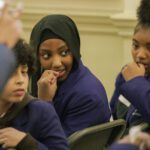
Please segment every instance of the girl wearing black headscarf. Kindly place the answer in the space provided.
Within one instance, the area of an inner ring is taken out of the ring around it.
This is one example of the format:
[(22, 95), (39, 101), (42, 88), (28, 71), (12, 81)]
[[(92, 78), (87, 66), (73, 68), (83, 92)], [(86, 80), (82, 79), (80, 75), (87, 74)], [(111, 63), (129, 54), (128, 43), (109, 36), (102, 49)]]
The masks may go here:
[(35, 50), (38, 59), (37, 66), (37, 70), (36, 74), (32, 78), (32, 94), (41, 98), (47, 101), (52, 101), (60, 119), (65, 132), (67, 136), (68, 136), (75, 132), (84, 128), (88, 127), (109, 121), (110, 117), (110, 112), (107, 98), (105, 90), (103, 86), (99, 80), (90, 72), (88, 68), (84, 66), (80, 58), (80, 39), (77, 27), (76, 26), (72, 19), (67, 16), (63, 15), (48, 15), (40, 20), (34, 27), (32, 31), (30, 40), (31, 44)]

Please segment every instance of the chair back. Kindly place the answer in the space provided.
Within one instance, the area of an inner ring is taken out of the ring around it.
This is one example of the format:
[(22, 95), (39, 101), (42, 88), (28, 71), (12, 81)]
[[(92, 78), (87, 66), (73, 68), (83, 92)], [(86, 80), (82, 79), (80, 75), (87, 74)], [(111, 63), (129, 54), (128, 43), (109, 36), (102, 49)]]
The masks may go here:
[(105, 123), (91, 127), (86, 128), (82, 130), (78, 131), (74, 133), (69, 137), (68, 136), (68, 140), (71, 150), (103, 150), (108, 146), (118, 139), (122, 136), (125, 130), (126, 126), (126, 122), (122, 119), (118, 119), (110, 122)]

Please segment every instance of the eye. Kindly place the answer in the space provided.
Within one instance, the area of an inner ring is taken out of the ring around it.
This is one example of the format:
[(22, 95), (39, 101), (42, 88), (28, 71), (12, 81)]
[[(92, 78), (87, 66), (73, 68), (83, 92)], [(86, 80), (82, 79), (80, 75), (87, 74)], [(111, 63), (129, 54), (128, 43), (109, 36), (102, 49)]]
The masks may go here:
[(28, 73), (28, 69), (23, 69), (22, 72), (23, 75), (27, 75)]
[(61, 51), (61, 56), (65, 57), (66, 56), (70, 55), (71, 53), (69, 49)]
[(139, 46), (138, 44), (133, 42), (132, 44), (132, 48), (136, 50), (137, 48), (138, 50)]
[(51, 54), (47, 53), (40, 53), (40, 56), (44, 59), (46, 60), (50, 58)]
[(150, 53), (150, 45), (146, 45), (148, 46), (146, 47), (147, 51), (149, 51)]
[(24, 75), (29, 73), (26, 71), (22, 71), (22, 75), (23, 73)]
[(43, 54), (43, 58), (46, 59), (50, 58), (49, 57), (49, 55), (47, 54)]

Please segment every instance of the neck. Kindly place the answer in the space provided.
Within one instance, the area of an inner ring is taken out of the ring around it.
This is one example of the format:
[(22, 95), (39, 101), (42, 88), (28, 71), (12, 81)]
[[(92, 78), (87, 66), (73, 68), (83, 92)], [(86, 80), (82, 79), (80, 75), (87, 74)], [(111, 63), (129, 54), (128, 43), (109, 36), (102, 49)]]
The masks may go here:
[(4, 101), (0, 100), (0, 115), (2, 115), (2, 114), (7, 112), (12, 105), (12, 103), (6, 102), (2, 102)]

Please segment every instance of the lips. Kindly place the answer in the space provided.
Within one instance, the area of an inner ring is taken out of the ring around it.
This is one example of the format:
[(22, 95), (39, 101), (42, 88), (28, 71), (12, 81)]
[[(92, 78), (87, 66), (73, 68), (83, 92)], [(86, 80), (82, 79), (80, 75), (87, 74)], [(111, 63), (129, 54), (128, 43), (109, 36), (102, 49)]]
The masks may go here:
[(57, 77), (61, 78), (63, 75), (64, 77), (65, 71), (64, 69), (63, 71), (59, 72), (59, 76)]
[(65, 75), (66, 71), (65, 69), (61, 69), (57, 70), (53, 70), (59, 73), (58, 78), (60, 78)]
[(24, 96), (25, 92), (25, 90), (23, 89), (18, 89), (14, 91), (15, 96)]
[(135, 63), (144, 65), (145, 69), (148, 68), (148, 64), (143, 62), (139, 62), (139, 61)]
[(148, 67), (148, 65), (143, 63), (140, 64), (144, 65), (144, 68), (147, 69)]

